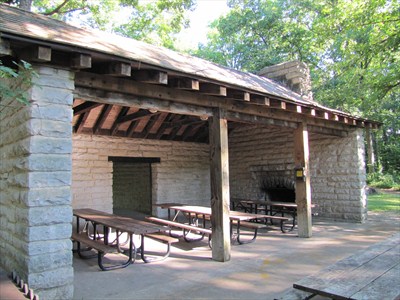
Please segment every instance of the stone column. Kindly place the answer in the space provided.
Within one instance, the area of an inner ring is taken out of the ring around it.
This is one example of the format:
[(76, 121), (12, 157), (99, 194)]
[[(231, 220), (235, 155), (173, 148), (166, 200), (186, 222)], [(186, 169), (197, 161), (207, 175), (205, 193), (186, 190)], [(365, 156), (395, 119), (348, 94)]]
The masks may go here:
[(9, 106), (0, 114), (1, 124), (0, 150), (1, 154), (1, 187), (2, 191), (0, 201), (1, 221), (0, 238), (1, 256), (0, 263), (8, 272), (15, 271), (41, 299), (71, 299), (73, 295), (72, 245), (70, 240), (72, 216), (71, 198), (72, 110), (74, 83), (74, 73), (65, 70), (41, 66), (34, 66), (38, 76), (33, 78), (34, 84), (29, 92), (31, 104), (27, 106), (16, 105), (16, 101), (8, 102)]

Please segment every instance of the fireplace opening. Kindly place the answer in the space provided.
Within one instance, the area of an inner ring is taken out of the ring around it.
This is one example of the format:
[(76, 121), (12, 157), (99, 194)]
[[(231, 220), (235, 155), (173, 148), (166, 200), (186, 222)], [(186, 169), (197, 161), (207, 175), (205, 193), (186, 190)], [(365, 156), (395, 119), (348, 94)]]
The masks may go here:
[(265, 200), (269, 201), (282, 202), (290, 202), (295, 203), (295, 181), (286, 177), (276, 176), (264, 177), (261, 184), (261, 188), (265, 196)]

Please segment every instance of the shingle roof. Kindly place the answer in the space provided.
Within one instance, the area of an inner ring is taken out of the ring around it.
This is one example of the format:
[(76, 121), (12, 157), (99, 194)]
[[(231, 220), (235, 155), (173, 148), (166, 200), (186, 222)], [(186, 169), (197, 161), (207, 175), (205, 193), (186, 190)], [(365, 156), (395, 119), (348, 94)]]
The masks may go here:
[(40, 40), (67, 45), (118, 56), (122, 58), (144, 63), (165, 69), (179, 72), (210, 80), (235, 86), (264, 94), (268, 94), (303, 104), (316, 104), (316, 103), (304, 100), (301, 96), (266, 78), (249, 73), (239, 71), (218, 65), (200, 58), (176, 52), (166, 48), (156, 46), (129, 38), (92, 30), (78, 28), (65, 23), (42, 15), (36, 14), (6, 5), (0, 5), (0, 32), (9, 33)]

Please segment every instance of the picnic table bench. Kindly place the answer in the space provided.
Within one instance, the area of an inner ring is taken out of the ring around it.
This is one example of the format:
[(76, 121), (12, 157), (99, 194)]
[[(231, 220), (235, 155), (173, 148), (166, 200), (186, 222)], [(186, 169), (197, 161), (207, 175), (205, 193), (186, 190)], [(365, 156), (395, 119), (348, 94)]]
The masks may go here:
[[(313, 295), (318, 295), (338, 300), (349, 299), (357, 300), (359, 299), (368, 300), (385, 299), (389, 300), (400, 299), (400, 232), (383, 241), (373, 245), (364, 250), (358, 252), (322, 270), (316, 274), (305, 278), (293, 284), (294, 288), (310, 294), (307, 298), (296, 298), (299, 299), (312, 299)], [(301, 295), (295, 291), (292, 295), (296, 294)], [(286, 297), (289, 298), (287, 293)]]
[[(137, 253), (140, 253), (142, 260), (146, 263), (164, 259), (170, 255), (170, 245), (178, 240), (162, 233), (166, 230), (163, 226), (158, 226), (149, 222), (107, 213), (87, 208), (85, 209), (74, 209), (73, 213), (76, 218), (76, 231), (72, 233), (71, 240), (77, 243), (77, 247), (76, 251), (81, 258), (92, 258), (97, 256), (98, 260), (98, 264), (101, 270), (106, 271), (120, 268), (124, 268), (131, 264), (135, 261)], [(165, 253), (161, 253), (155, 258), (150, 258), (145, 255), (145, 241), (146, 237), (155, 240), (167, 245), (167, 249)], [(112, 265), (103, 263), (103, 257), (107, 254), (113, 254), (111, 253), (122, 254), (127, 257), (126, 261)], [(93, 227), (93, 231), (90, 235), (88, 231), (80, 231), (80, 219), (85, 220), (85, 224), (92, 223)], [(133, 235), (140, 235), (140, 246), (137, 248), (132, 239)], [(116, 230), (116, 239), (113, 241), (109, 241), (109, 230)], [(126, 243), (120, 242), (120, 237), (122, 233), (126, 233), (128, 238)], [(100, 237), (97, 231), (97, 226), (103, 226), (104, 236)], [(95, 250), (97, 253), (93, 255), (92, 253), (88, 255), (87, 251)], [(128, 249), (121, 248), (128, 242)], [(82, 244), (87, 247), (82, 247)]]

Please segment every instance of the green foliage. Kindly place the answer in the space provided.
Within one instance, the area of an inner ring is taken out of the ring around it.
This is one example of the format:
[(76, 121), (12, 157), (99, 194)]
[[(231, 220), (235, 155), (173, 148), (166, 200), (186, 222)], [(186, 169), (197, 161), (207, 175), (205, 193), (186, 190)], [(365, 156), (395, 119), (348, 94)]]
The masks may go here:
[(396, 190), (400, 190), (400, 173), (386, 174), (384, 174), (378, 172), (374, 173), (368, 174), (367, 179), (367, 184), (372, 187), (377, 188), (391, 189)]
[(400, 2), (396, 0), (323, 0), (319, 1), (309, 0), (229, 0), (229, 4), (232, 9), (226, 16), (220, 18), (213, 23), (206, 45), (202, 45), (193, 54), (224, 65), (241, 69), (245, 71), (256, 72), (263, 67), (285, 61), (298, 60), (306, 62), (310, 68), (313, 85), (313, 93), (315, 100), (326, 106), (384, 123), (376, 136), (379, 160), (384, 172), (400, 172), (400, 11)]
[(175, 34), (179, 33), (183, 28), (188, 26), (188, 21), (185, 17), (185, 12), (193, 8), (193, 0), (159, 0), (157, 1), (147, 2), (142, 5), (137, 5), (129, 17), (129, 21), (115, 28), (116, 32), (121, 34), (127, 36), (153, 44), (159, 45), (173, 49), (175, 40)]
[(377, 194), (373, 194), (368, 196), (368, 209), (371, 211), (395, 211), (396, 213), (400, 213), (400, 195), (398, 194), (381, 193)]
[(26, 90), (32, 86), (32, 78), (37, 75), (30, 64), (22, 60), (20, 63), (13, 62), (16, 68), (12, 68), (8, 66), (3, 65), (0, 60), (0, 101), (4, 99), (12, 99), (24, 104), (29, 104), (28, 97)]
[[(76, 23), (79, 19), (80, 25), (89, 27), (118, 33), (130, 37), (166, 47), (173, 48), (176, 33), (188, 25), (188, 21), (185, 16), (185, 11), (193, 9), (195, 0), (154, 0), (150, 1), (128, 0), (35, 0), (29, 0), (32, 4), (32, 11), (64, 21), (70, 21)], [(0, 0), (14, 5), (21, 6), (23, 2), (28, 0)]]

